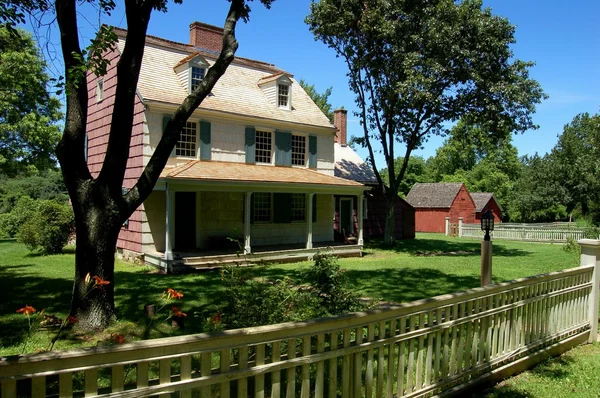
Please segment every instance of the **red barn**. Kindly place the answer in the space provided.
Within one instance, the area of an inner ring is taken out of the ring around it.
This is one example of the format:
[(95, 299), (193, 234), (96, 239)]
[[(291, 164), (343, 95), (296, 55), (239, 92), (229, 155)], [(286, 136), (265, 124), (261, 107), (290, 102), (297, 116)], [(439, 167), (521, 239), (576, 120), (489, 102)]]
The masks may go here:
[(462, 218), (464, 223), (472, 224), (476, 222), (475, 220), (476, 206), (468, 191), (463, 183), (416, 183), (406, 197), (407, 202), (415, 208), (415, 230), (418, 232), (435, 232), (444, 233), (446, 216), (450, 218), (450, 223), (458, 223), (458, 219)]
[(492, 193), (482, 192), (473, 192), (471, 196), (476, 206), (476, 221), (479, 222), (483, 213), (488, 209), (491, 211), (494, 216), (495, 223), (501, 222), (503, 209), (498, 203)]

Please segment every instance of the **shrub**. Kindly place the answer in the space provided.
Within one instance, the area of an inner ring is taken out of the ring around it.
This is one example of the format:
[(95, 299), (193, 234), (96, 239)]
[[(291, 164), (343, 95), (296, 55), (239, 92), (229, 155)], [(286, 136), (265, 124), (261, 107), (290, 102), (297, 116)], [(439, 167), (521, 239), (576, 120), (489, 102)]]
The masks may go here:
[(317, 253), (314, 257), (314, 262), (304, 273), (305, 278), (310, 284), (314, 294), (320, 300), (320, 308), (323, 316), (341, 314), (354, 311), (362, 310), (364, 306), (361, 305), (359, 296), (352, 291), (349, 286), (346, 271), (340, 267), (335, 256), (328, 254)]
[(18, 240), (23, 243), (31, 250), (35, 250), (39, 248), (42, 253), (47, 254), (61, 253), (63, 248), (66, 244), (74, 228), (74, 218), (72, 210), (69, 205), (64, 205), (48, 200), (42, 200), (37, 202), (37, 206), (32, 216), (27, 219), (19, 229)]
[(22, 196), (17, 202), (13, 209), (8, 213), (0, 214), (0, 236), (13, 238), (17, 236), (20, 227), (25, 224), (25, 222), (31, 218), (37, 209), (38, 201), (34, 200), (27, 196)]

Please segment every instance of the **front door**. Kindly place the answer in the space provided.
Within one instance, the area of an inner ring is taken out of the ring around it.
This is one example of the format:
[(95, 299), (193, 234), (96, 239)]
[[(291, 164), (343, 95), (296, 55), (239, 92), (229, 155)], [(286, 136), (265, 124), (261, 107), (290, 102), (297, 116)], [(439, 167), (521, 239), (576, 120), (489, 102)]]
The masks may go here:
[(352, 234), (353, 232), (353, 199), (349, 198), (340, 198), (340, 223), (342, 231), (347, 235)]
[(175, 250), (187, 250), (196, 248), (196, 192), (175, 192)]

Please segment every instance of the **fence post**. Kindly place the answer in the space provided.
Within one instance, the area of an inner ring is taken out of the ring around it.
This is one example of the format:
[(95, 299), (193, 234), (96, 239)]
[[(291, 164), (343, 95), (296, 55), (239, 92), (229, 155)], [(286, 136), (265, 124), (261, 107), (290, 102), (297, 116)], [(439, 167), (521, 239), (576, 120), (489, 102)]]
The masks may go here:
[(445, 235), (448, 236), (450, 231), (450, 217), (446, 217), (445, 220)]
[(462, 237), (463, 233), (462, 226), (463, 228), (463, 219), (464, 218), (460, 217), (458, 219), (458, 236), (459, 238)]
[(600, 240), (583, 239), (578, 241), (581, 248), (580, 266), (586, 266), (593, 265), (594, 267), (592, 278), (592, 288), (590, 294), (590, 305), (589, 309), (590, 329), (590, 335), (589, 342), (594, 342), (598, 341), (598, 316), (600, 296)]

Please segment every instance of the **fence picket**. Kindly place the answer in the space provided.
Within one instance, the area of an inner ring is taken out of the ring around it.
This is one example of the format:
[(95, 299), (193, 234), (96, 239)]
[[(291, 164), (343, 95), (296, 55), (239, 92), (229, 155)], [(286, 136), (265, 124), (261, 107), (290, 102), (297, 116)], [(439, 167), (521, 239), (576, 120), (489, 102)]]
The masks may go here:
[[(337, 373), (338, 365), (338, 356), (333, 358), (329, 359), (329, 381), (328, 397), (337, 397), (337, 393), (338, 377)], [(338, 333), (339, 332), (335, 331), (330, 333), (330, 351), (337, 351), (339, 344)]]
[[(286, 398), (295, 397), (295, 367), (291, 367), (287, 369), (286, 376)], [(290, 339), (287, 343), (287, 358), (288, 360), (296, 358), (296, 339)]]
[[(281, 394), (281, 371), (277, 370), (271, 374), (271, 381), (272, 379), (271, 388), (271, 398), (279, 398)], [(272, 363), (276, 363), (281, 361), (281, 343), (278, 341), (272, 343), (272, 354), (271, 359)]]
[[(315, 397), (319, 398), (324, 396), (324, 368), (325, 366), (324, 361), (319, 361), (317, 364), (316, 376), (315, 387)], [(324, 352), (325, 341), (324, 334), (319, 334), (317, 337), (317, 353), (321, 353)]]
[[(248, 369), (248, 356), (249, 350), (247, 346), (240, 347), (238, 351), (238, 369), (243, 370)], [(238, 398), (248, 397), (248, 379), (244, 377), (238, 380), (237, 387), (237, 394)]]

